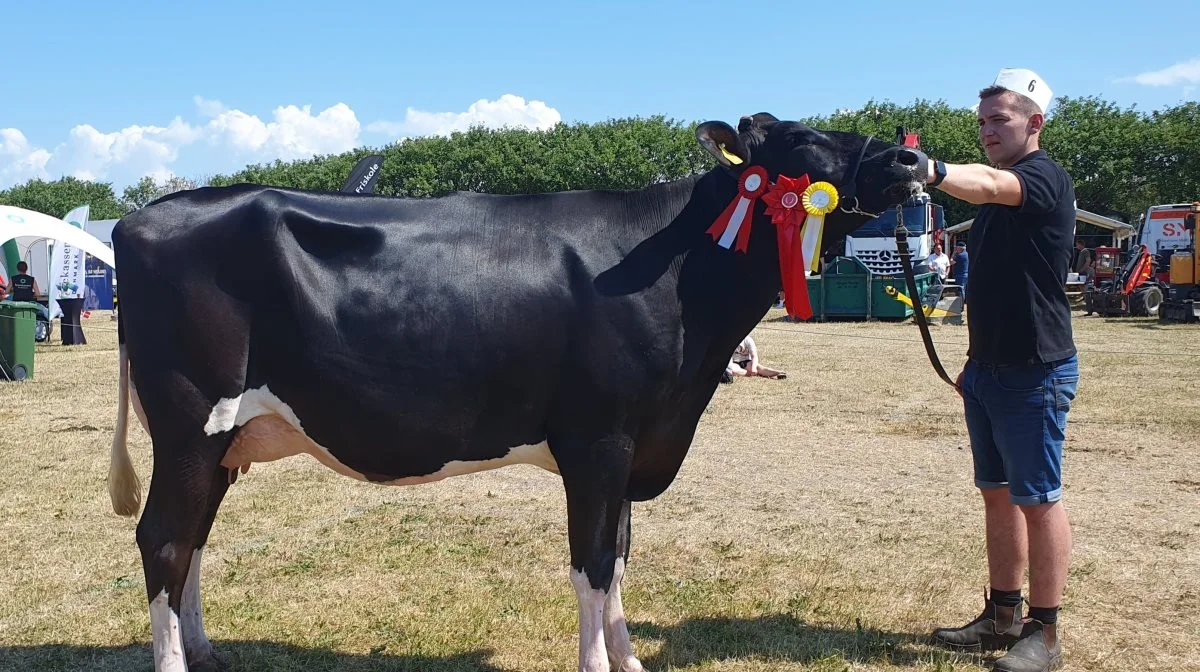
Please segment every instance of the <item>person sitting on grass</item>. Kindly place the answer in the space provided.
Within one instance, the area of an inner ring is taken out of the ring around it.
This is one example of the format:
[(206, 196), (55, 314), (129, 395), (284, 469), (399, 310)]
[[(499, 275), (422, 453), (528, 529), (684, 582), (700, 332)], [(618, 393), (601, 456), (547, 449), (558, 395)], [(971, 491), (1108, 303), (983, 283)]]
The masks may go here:
[(772, 379), (781, 379), (786, 378), (786, 373), (764, 366), (760, 364), (756, 345), (752, 338), (748, 335), (736, 348), (727, 366), (723, 381), (732, 382), (733, 377), (762, 377)]

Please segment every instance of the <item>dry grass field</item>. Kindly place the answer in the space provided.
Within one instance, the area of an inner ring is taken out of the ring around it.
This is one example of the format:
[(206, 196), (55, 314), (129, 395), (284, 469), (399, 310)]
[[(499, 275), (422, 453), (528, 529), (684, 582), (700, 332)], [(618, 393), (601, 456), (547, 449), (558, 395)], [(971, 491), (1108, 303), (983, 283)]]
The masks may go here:
[[(636, 651), (649, 671), (984, 670), (990, 657), (944, 654), (924, 641), (933, 626), (962, 623), (978, 614), (986, 581), (980, 501), (972, 486), (970, 455), (957, 397), (931, 370), (912, 324), (790, 324), (773, 311), (754, 334), (767, 364), (787, 370), (786, 381), (742, 380), (719, 388), (676, 483), (657, 501), (634, 505), (632, 558), (623, 591)], [(576, 614), (568, 567), (563, 493), (556, 476), (525, 465), (406, 489), (367, 485), (335, 475), (305, 456), (255, 467), (230, 489), (203, 559), (204, 622), (220, 656), (236, 670), (397, 670), (527, 672), (576, 669)], [(1061, 620), (1070, 670), (1200, 670), (1200, 329), (1135, 320), (1075, 318), (1083, 374), (1068, 433), (1065, 489), (1077, 543)], [(152, 670), (147, 604), (133, 521), (112, 514), (105, 484), (116, 397), (115, 323), (100, 313), (87, 324), (88, 346), (39, 345), (35, 381), (0, 386), (0, 670)], [(966, 327), (938, 326), (935, 331), (943, 361), (956, 374), (966, 346)], [(148, 481), (151, 456), (147, 435), (135, 424), (129, 439), (139, 475)]]

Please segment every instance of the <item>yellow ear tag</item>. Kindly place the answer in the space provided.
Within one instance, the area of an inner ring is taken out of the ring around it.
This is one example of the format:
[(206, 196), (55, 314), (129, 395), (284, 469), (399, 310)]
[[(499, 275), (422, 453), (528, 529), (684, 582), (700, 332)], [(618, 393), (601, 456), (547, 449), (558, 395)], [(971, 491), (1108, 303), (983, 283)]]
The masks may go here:
[(719, 146), (722, 154), (730, 162), (735, 165), (739, 165), (743, 163), (742, 159), (736, 155), (727, 150), (723, 144)]

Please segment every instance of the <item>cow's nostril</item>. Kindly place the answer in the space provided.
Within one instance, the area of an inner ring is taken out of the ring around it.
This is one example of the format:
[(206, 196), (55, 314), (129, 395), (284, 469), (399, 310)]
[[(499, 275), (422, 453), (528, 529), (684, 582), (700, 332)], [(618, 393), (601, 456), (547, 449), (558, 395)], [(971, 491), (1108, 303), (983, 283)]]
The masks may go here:
[(897, 160), (901, 165), (910, 166), (916, 166), (919, 162), (920, 158), (917, 153), (909, 149), (901, 149), (898, 154)]

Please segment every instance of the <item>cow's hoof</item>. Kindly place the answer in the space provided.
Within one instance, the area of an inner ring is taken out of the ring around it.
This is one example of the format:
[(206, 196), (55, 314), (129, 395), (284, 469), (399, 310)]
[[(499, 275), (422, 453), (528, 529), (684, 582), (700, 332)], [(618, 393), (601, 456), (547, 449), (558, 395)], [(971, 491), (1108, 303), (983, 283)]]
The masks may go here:
[(229, 665), (224, 659), (219, 657), (214, 652), (207, 657), (201, 660), (195, 662), (189, 661), (188, 666), (189, 672), (228, 672), (230, 669)]
[(635, 656), (631, 655), (625, 658), (620, 665), (614, 665), (613, 672), (644, 672), (644, 668), (638, 659)]

